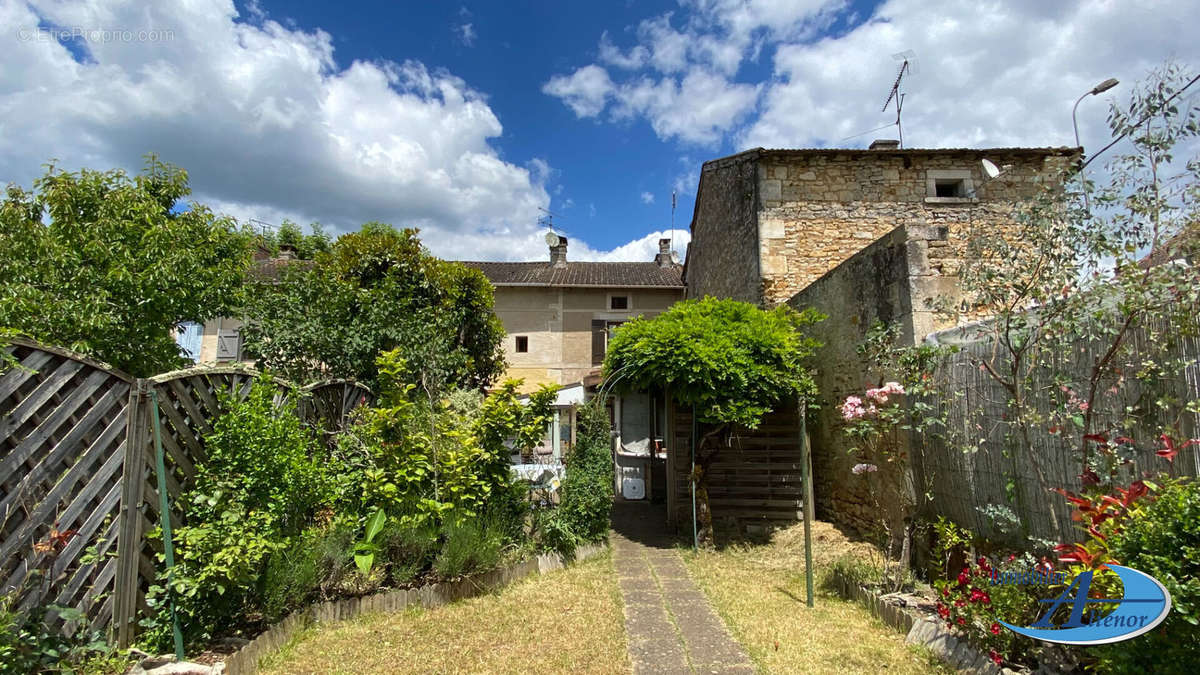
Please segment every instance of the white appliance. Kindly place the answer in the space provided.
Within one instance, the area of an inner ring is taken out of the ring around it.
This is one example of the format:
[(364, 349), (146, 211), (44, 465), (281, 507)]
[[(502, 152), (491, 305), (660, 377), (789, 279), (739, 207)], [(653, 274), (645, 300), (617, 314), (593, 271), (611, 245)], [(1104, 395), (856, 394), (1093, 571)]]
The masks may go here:
[(640, 500), (645, 498), (645, 482), (643, 478), (624, 477), (622, 483), (622, 496), (628, 500)]

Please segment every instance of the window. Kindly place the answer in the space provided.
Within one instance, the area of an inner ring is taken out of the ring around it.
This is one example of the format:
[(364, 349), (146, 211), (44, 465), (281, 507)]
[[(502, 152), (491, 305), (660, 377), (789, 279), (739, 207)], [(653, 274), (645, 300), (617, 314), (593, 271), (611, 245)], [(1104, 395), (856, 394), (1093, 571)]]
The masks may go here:
[(935, 181), (935, 197), (966, 197), (962, 180), (948, 179), (939, 179)]
[(613, 330), (624, 322), (618, 321), (610, 321), (603, 319), (592, 319), (592, 359), (593, 365), (598, 365), (602, 363), (606, 353), (608, 341), (611, 337)]
[(620, 295), (612, 295), (610, 298), (610, 310), (627, 310), (629, 307), (629, 300), (628, 296)]
[(926, 171), (927, 189), (926, 201), (933, 203), (958, 203), (975, 202), (975, 197), (973, 181), (969, 170), (940, 170), (930, 169)]
[(518, 353), (528, 353), (528, 336), (515, 336), (515, 351)]

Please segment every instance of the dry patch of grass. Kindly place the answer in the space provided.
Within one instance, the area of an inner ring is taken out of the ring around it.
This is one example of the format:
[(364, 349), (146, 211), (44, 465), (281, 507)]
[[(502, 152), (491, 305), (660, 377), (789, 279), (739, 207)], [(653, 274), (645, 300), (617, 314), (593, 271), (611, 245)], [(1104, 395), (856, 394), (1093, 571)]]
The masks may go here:
[(817, 579), (814, 609), (806, 607), (805, 567), (802, 524), (774, 532), (769, 544), (733, 544), (719, 551), (683, 554), (689, 571), (713, 603), (736, 638), (742, 643), (761, 670), (773, 673), (854, 673), (871, 672), (908, 673), (950, 672), (925, 651), (904, 645), (904, 636), (872, 616), (865, 608), (820, 589), (823, 569), (846, 553), (867, 559), (872, 550), (869, 544), (849, 541), (831, 525), (817, 521), (813, 531), (814, 566)]
[(367, 615), (345, 623), (310, 630), (265, 663), (264, 673), (493, 673), (623, 673), (628, 671), (623, 610), (610, 553), (544, 575), (531, 577), (493, 594), (428, 610), (414, 609), (399, 613)]

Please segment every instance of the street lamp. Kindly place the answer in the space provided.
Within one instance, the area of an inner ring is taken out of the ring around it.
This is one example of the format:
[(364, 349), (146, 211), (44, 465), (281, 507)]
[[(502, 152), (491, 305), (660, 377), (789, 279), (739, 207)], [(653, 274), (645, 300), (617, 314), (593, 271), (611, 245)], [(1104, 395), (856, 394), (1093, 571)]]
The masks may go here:
[(1097, 85), (1089, 91), (1080, 96), (1074, 105), (1072, 113), (1076, 147), (1080, 147), (1080, 142), (1076, 118), (1076, 113), (1079, 103), (1085, 98), (1090, 95), (1097, 95), (1118, 85), (1119, 81), (1114, 78), (1109, 78)]
[[(1080, 142), (1076, 114), (1079, 103), (1085, 98), (1090, 95), (1097, 95), (1110, 89), (1118, 85), (1119, 81), (1114, 78), (1108, 78), (1080, 96), (1073, 106), (1072, 117), (1075, 140), (1075, 147), (1081, 147)], [(1086, 212), (1090, 213), (1090, 206), (1084, 181), (1083, 171), (1081, 169), (1080, 173), (1081, 189), (1084, 194)]]

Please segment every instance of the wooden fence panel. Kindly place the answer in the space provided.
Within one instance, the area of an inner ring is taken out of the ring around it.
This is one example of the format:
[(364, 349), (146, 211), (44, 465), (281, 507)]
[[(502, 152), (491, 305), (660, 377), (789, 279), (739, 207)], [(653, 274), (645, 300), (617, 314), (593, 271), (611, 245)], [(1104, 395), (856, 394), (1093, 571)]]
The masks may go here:
[[(161, 542), (146, 535), (160, 527), (161, 515), (153, 431), (156, 419), (161, 431), (170, 519), (174, 528), (184, 524), (178, 498), (190, 488), (205, 457), (204, 442), (229, 395), (238, 401), (246, 397), (259, 373), (240, 366), (198, 367), (138, 380), (74, 353), (15, 338), (2, 347), (21, 365), (0, 373), (0, 579), (0, 593), (16, 593), (22, 609), (46, 602), (76, 607), (99, 629), (112, 627), (119, 645), (131, 643), (138, 618), (148, 610), (144, 595), (158, 574)], [(350, 411), (375, 399), (367, 388), (348, 380), (314, 384), (300, 391), (297, 414), (327, 441), (342, 428)], [(54, 529), (69, 533), (47, 550), (43, 546)], [(280, 402), (290, 384), (280, 381)]]
[[(794, 406), (768, 414), (757, 429), (736, 428), (731, 437), (730, 447), (723, 448), (711, 467), (708, 483), (709, 502), (713, 519), (795, 521), (802, 518), (803, 496), (799, 419)], [(691, 522), (690, 444), (691, 424), (691, 410), (672, 405), (669, 414), (672, 423), (669, 452), (673, 453), (673, 487), (672, 522), (681, 524)]]
[[(16, 595), (19, 609), (47, 603), (77, 608), (96, 624), (105, 625), (111, 617), (117, 529), (129, 391), (133, 378), (74, 353), (15, 338), (1, 348), (21, 364), (0, 374), (0, 592)], [(56, 539), (50, 537), (55, 530), (62, 535)]]

